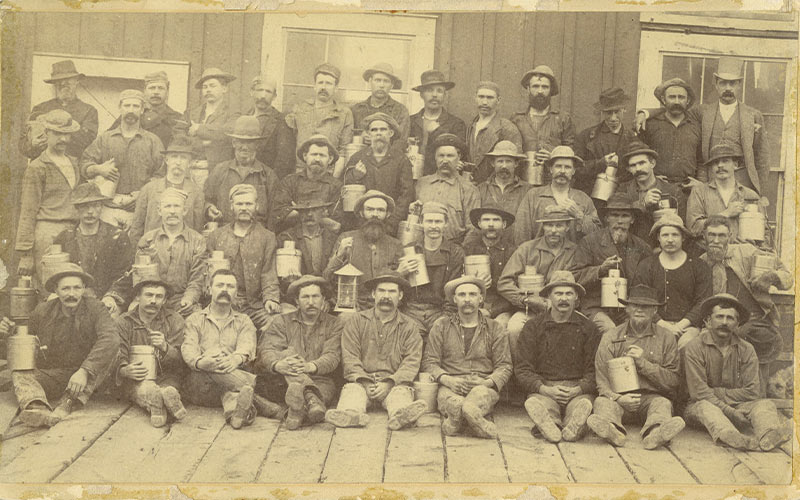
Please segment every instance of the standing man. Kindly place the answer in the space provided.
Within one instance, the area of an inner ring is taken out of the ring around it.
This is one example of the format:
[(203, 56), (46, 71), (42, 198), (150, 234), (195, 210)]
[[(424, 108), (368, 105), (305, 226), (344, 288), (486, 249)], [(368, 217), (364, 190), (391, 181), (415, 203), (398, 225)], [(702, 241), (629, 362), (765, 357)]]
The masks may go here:
[(521, 154), (517, 145), (510, 141), (499, 141), (491, 151), (485, 154), (491, 164), (493, 171), (488, 178), (477, 186), (479, 193), (481, 207), (496, 206), (511, 214), (516, 214), (523, 198), (532, 186), (518, 177), (516, 173), (520, 161), (525, 159), (525, 155)]
[(260, 392), (265, 392), (274, 399), (285, 402), (289, 409), (285, 424), (289, 430), (296, 430), (306, 421), (312, 424), (323, 422), (328, 405), (336, 399), (337, 391), (333, 377), (334, 370), (338, 367), (341, 356), (341, 340), (342, 326), (339, 318), (323, 311), (325, 300), (331, 297), (331, 291), (326, 281), (321, 277), (306, 275), (294, 281), (289, 287), (287, 296), (297, 304), (297, 310), (276, 317), (259, 341), (255, 368), (264, 384), (256, 384)]
[(70, 201), (73, 188), (79, 183), (81, 176), (76, 160), (67, 155), (67, 148), (72, 134), (80, 130), (80, 126), (66, 111), (55, 109), (39, 117), (39, 121), (45, 131), (47, 147), (24, 171), (21, 189), (19, 217), (15, 242), (15, 249), (19, 254), (18, 275), (35, 275), (41, 287), (45, 279), (42, 268), (42, 257), (56, 236), (73, 226), (78, 217), (77, 213)]
[(47, 147), (46, 128), (38, 118), (54, 110), (60, 110), (69, 114), (78, 126), (67, 146), (66, 154), (79, 160), (85, 148), (95, 140), (98, 130), (98, 114), (96, 109), (78, 98), (76, 92), (79, 82), (86, 76), (77, 71), (72, 60), (64, 60), (53, 63), (50, 78), (43, 81), (54, 86), (55, 94), (54, 98), (34, 106), (32, 110), (20, 141), (20, 151), (30, 159), (37, 159)]
[[(183, 115), (167, 105), (170, 83), (167, 75), (163, 70), (146, 74), (144, 80), (144, 109), (141, 119), (142, 128), (158, 136), (163, 145), (168, 145), (172, 142), (174, 130), (178, 122), (183, 121)], [(113, 129), (120, 125), (121, 117), (118, 117), (108, 130)]]
[(192, 314), (186, 321), (181, 352), (183, 359), (190, 370), (185, 382), (185, 396), (190, 403), (213, 407), (221, 399), (224, 417), (235, 430), (252, 424), (257, 412), (253, 403), (254, 387), (256, 376), (246, 370), (256, 351), (256, 330), (248, 315), (233, 310), (232, 305), (238, 288), (237, 279), (232, 271), (223, 269), (213, 272), (210, 285), (211, 301), (209, 306)]
[(485, 418), (492, 410), (499, 399), (499, 393), (511, 377), (512, 367), (507, 335), (502, 326), (479, 311), (485, 292), (484, 281), (472, 276), (465, 276), (448, 282), (445, 286), (447, 301), (455, 304), (458, 313), (440, 318), (434, 324), (428, 337), (422, 366), (424, 371), (431, 374), (440, 385), (437, 398), (438, 406), (446, 417), (441, 430), (448, 436), (459, 434), (464, 419), (478, 437), (492, 439), (497, 437), (496, 425)]
[(533, 433), (537, 429), (549, 442), (576, 441), (584, 435), (586, 428), (586, 421), (592, 410), (592, 401), (596, 391), (594, 359), (600, 335), (595, 325), (576, 310), (577, 302), (586, 292), (569, 271), (556, 271), (549, 283), (539, 292), (542, 297), (547, 297), (551, 304), (551, 309), (540, 314), (526, 323), (518, 339), (515, 374), (520, 386), (528, 396), (524, 407), (534, 423)]
[[(404, 155), (410, 128), (410, 119), (407, 107), (390, 96), (390, 91), (394, 89), (398, 90), (402, 88), (402, 80), (395, 75), (393, 67), (387, 63), (379, 62), (365, 70), (362, 76), (370, 87), (371, 95), (364, 101), (354, 104), (351, 109), (355, 126), (360, 126), (367, 117), (377, 113), (381, 113), (391, 116), (398, 125), (394, 144), (400, 153)], [(366, 125), (364, 128), (365, 136), (368, 129)]]
[(466, 157), (466, 147), (462, 140), (453, 134), (441, 134), (434, 140), (433, 149), (436, 160), (436, 172), (419, 179), (416, 184), (416, 197), (419, 202), (435, 201), (444, 204), (447, 209), (447, 219), (448, 223), (445, 229), (444, 237), (457, 243), (462, 241), (469, 227), (469, 214), (471, 210), (480, 206), (480, 196), (476, 187), (469, 181), (460, 175), (458, 169), (460, 161)]
[[(759, 398), (759, 370), (757, 357), (753, 346), (737, 334), (737, 327), (748, 320), (749, 312), (736, 298), (726, 293), (713, 295), (702, 303), (701, 314), (705, 321), (705, 327), (700, 335), (687, 345), (683, 355), (690, 400), (684, 414), (691, 424), (699, 424), (706, 428), (714, 441), (719, 441), (735, 449), (769, 451), (792, 437), (793, 425), (791, 420), (782, 420), (773, 402)], [(736, 428), (749, 426), (753, 428), (755, 436), (745, 436)]]
[[(666, 329), (653, 322), (660, 303), (655, 289), (642, 285), (631, 288), (628, 300), (619, 299), (626, 306), (627, 322), (604, 334), (597, 349), (595, 364), (599, 396), (594, 400), (594, 412), (588, 419), (587, 423), (595, 434), (617, 447), (624, 446), (626, 431), (622, 423), (625, 415), (633, 414), (644, 420), (641, 433), (644, 448), (649, 450), (670, 442), (686, 425), (681, 417), (673, 415), (672, 401), (676, 396), (679, 385), (679, 370), (680, 364), (675, 337)], [(615, 391), (610, 380), (608, 361), (623, 356), (633, 357), (640, 387), (639, 391), (622, 394)]]
[(567, 146), (559, 146), (554, 149), (547, 160), (546, 165), (549, 170), (551, 179), (548, 185), (531, 188), (520, 203), (516, 216), (515, 231), (515, 242), (519, 245), (526, 241), (538, 237), (541, 229), (537, 221), (542, 215), (548, 206), (557, 205), (563, 207), (575, 222), (569, 231), (569, 238), (572, 242), (576, 242), (582, 237), (601, 227), (594, 204), (587, 194), (571, 187), (571, 183), (577, 169), (583, 167), (583, 160), (574, 154), (573, 150)]
[(342, 342), (342, 361), (346, 383), (342, 389), (337, 407), (327, 411), (325, 420), (337, 427), (365, 427), (368, 422), (367, 408), (371, 405), (379, 404), (388, 411), (388, 428), (394, 431), (414, 424), (427, 410), (427, 404), (421, 400), (414, 401), (412, 384), (419, 370), (423, 346), (418, 323), (398, 310), (399, 303), (409, 288), (408, 282), (397, 273), (388, 271), (379, 274), (365, 284), (372, 296), (375, 307), (354, 313), (343, 319)]
[(467, 140), (469, 157), (475, 165), (475, 171), (473, 177), (473, 182), (479, 184), (486, 180), (493, 171), (490, 159), (485, 158), (486, 154), (491, 150), (501, 141), (510, 141), (518, 148), (522, 148), (522, 138), (518, 129), (514, 124), (498, 115), (497, 110), (500, 100), (500, 88), (496, 83), (489, 81), (483, 81), (478, 83), (475, 99), (479, 114), (474, 118), (467, 131)]
[(433, 174), (437, 169), (432, 145), (436, 136), (443, 134), (452, 134), (463, 141), (466, 136), (466, 125), (464, 121), (454, 115), (448, 113), (444, 106), (448, 90), (452, 89), (456, 84), (451, 81), (447, 81), (443, 73), (437, 70), (427, 70), (421, 74), (421, 84), (411, 89), (419, 93), (423, 101), (423, 108), (410, 117), (410, 137), (417, 139), (419, 146), (419, 151), (424, 154), (425, 160), (423, 171), (425, 175)]
[(281, 178), (295, 171), (295, 147), (293, 135), (286, 122), (285, 115), (276, 109), (272, 104), (276, 96), (277, 86), (275, 80), (262, 74), (255, 77), (252, 81), (250, 89), (250, 95), (253, 101), (253, 106), (244, 115), (257, 117), (261, 128), (259, 135), (264, 138), (259, 147), (256, 155), (256, 159), (274, 171)]
[(227, 101), (228, 86), (236, 77), (217, 68), (207, 68), (195, 84), (195, 88), (201, 90), (202, 100), (201, 106), (186, 111), (186, 120), (191, 123), (187, 133), (197, 141), (204, 154), (210, 168), (223, 161), (232, 159), (234, 155), (230, 140), (225, 133), (236, 117), (236, 113), (231, 110)]

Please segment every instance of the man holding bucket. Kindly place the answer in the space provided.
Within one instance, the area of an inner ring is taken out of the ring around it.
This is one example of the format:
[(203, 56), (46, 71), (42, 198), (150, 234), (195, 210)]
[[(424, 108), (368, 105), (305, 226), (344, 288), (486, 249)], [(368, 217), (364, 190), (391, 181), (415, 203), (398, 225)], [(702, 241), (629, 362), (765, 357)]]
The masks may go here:
[(499, 393), (511, 376), (512, 366), (507, 334), (499, 323), (483, 315), (479, 310), (487, 289), (482, 279), (472, 276), (463, 276), (447, 283), (444, 290), (448, 301), (454, 302), (458, 313), (439, 318), (434, 324), (428, 336), (422, 366), (423, 371), (431, 374), (440, 385), (437, 400), (440, 411), (446, 417), (442, 425), (443, 432), (449, 436), (459, 434), (464, 420), (478, 437), (492, 439), (497, 437), (496, 425), (485, 418), (492, 410), (499, 399)]

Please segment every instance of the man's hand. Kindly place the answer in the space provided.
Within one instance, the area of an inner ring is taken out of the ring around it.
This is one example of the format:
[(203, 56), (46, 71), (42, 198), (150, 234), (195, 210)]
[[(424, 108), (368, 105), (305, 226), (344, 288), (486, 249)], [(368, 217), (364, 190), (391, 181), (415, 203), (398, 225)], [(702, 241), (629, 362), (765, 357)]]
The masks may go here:
[(308, 374), (313, 374), (317, 373), (318, 369), (317, 365), (312, 362), (308, 362), (303, 364), (303, 373)]
[(772, 285), (778, 286), (780, 283), (780, 277), (776, 271), (767, 271), (754, 280), (752, 285), (754, 289), (764, 292), (768, 292)]
[(322, 227), (326, 228), (332, 232), (337, 233), (341, 230), (341, 223), (329, 217), (324, 217), (319, 221)]
[(149, 336), (150, 343), (156, 348), (160, 350), (162, 353), (166, 353), (169, 347), (167, 342), (163, 333), (159, 331), (150, 331)]
[(633, 358), (636, 367), (640, 369), (644, 360), (643, 356), (644, 352), (640, 346), (634, 345), (629, 346), (624, 355)]
[(739, 409), (735, 409), (729, 413), (729, 417), (732, 423), (738, 428), (746, 428), (750, 425), (750, 421), (746, 413)]
[(139, 360), (139, 362), (131, 364), (126, 365), (120, 368), (120, 377), (127, 378), (136, 381), (140, 381), (144, 380), (147, 374), (148, 370), (147, 368), (143, 366), (143, 362)]
[(88, 381), (88, 372), (84, 368), (80, 368), (69, 379), (66, 391), (70, 397), (75, 398), (86, 389)]
[(550, 303), (547, 300), (535, 295), (528, 295), (524, 300), (524, 304), (528, 307), (529, 311), (537, 312), (541, 312), (547, 309)]
[(213, 372), (218, 371), (218, 358), (211, 356), (204, 356), (199, 359), (196, 364), (197, 370), (208, 372)]
[(87, 168), (87, 174), (91, 177), (99, 175), (107, 179), (115, 182), (119, 180), (120, 173), (119, 172), (115, 165), (115, 160), (112, 158), (103, 163), (94, 165)]
[(652, 207), (653, 206), (658, 206), (662, 195), (661, 191), (657, 188), (650, 188), (646, 193), (643, 200), (646, 206)]
[(619, 267), (622, 263), (622, 259), (618, 255), (614, 255), (607, 258), (600, 264), (601, 271), (600, 275), (605, 274), (611, 269), (614, 269)]
[(440, 379), (440, 383), (451, 389), (455, 393), (459, 395), (466, 396), (469, 392), (473, 386), (466, 378), (462, 377), (458, 377), (447, 375), (443, 375)]
[(419, 263), (417, 259), (413, 259), (401, 258), (398, 263), (397, 272), (402, 275), (406, 275), (416, 273), (419, 267)]
[(731, 201), (727, 208), (719, 214), (729, 218), (738, 217), (744, 210), (745, 207), (744, 202), (738, 200), (734, 201)]
[(631, 412), (636, 412), (639, 407), (641, 402), (641, 398), (640, 394), (636, 393), (630, 394), (625, 394), (620, 397), (617, 401), (626, 411)]
[(582, 392), (579, 386), (555, 386), (558, 391), (555, 398), (558, 403), (565, 405), (570, 401), (582, 393)]
[(207, 218), (213, 221), (216, 221), (222, 218), (223, 213), (214, 205), (210, 203), (206, 211)]
[(192, 121), (191, 124), (187, 130), (187, 135), (191, 136), (195, 136), (197, 134), (200, 124), (196, 122)]
[(487, 289), (491, 286), (491, 283), (492, 279), (490, 274), (488, 273), (482, 273), (475, 276), (480, 280), (482, 280), (484, 284)]
[(696, 187), (701, 185), (704, 183), (703, 182), (697, 179), (690, 176), (688, 176), (686, 180), (681, 185), (682, 189), (691, 191), (692, 190)]
[(353, 243), (353, 237), (346, 237), (341, 239), (339, 246), (337, 250), (337, 257), (343, 259), (349, 256), (352, 251)]
[(641, 132), (646, 130), (646, 124), (647, 116), (644, 111), (638, 111), (635, 116), (634, 127), (634, 132), (638, 134)]
[(0, 321), (0, 337), (7, 337), (13, 330), (15, 326), (15, 322), (11, 321), (8, 317), (3, 317)]
[(394, 385), (392, 381), (382, 381), (372, 384), (368, 389), (368, 396), (372, 399), (378, 400), (382, 401), (388, 394)]
[(603, 157), (604, 163), (609, 167), (615, 167), (615, 169), (618, 165), (618, 160), (619, 162), (618, 156), (616, 152), (613, 152), (608, 154)]
[(186, 315), (192, 311), (194, 303), (191, 299), (185, 297), (181, 299), (178, 311), (181, 315)]
[(223, 373), (229, 373), (237, 369), (242, 365), (244, 360), (243, 356), (236, 354), (230, 354), (228, 355), (224, 355), (217, 363), (217, 371)]
[(18, 275), (28, 276), (32, 276), (33, 272), (34, 265), (33, 258), (31, 251), (26, 251), (21, 253), (18, 264)]
[(272, 315), (279, 313), (281, 310), (280, 304), (272, 299), (266, 301), (264, 307), (267, 314)]
[(288, 375), (292, 376), (298, 374), (294, 370), (293, 366), (289, 362), (289, 358), (284, 358), (275, 363), (274, 367), (274, 371), (282, 375)]
[(119, 312), (119, 307), (116, 301), (112, 297), (108, 296), (104, 296), (101, 301), (105, 306), (110, 314), (114, 315)]
[(541, 165), (545, 163), (550, 157), (550, 152), (544, 148), (540, 148), (535, 154), (535, 163), (539, 165)]
[(567, 198), (562, 206), (565, 208), (570, 216), (576, 219), (579, 219), (583, 217), (583, 212), (581, 208), (573, 199)]

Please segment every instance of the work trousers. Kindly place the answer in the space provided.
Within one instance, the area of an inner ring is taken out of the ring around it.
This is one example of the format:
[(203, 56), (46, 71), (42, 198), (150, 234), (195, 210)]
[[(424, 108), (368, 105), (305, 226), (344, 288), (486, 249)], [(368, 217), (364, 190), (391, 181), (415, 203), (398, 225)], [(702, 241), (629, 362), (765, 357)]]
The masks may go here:
[[(588, 394), (581, 394), (573, 398), (566, 404), (562, 404), (549, 397), (539, 393), (533, 393), (528, 396), (526, 401), (533, 400), (537, 402), (546, 409), (548, 415), (559, 428), (563, 429), (569, 422), (573, 420), (573, 415), (580, 401), (586, 400), (592, 403), (594, 399), (592, 395)], [(544, 384), (548, 386), (554, 386), (558, 385), (574, 387), (579, 385), (579, 382), (574, 380), (563, 380), (559, 381), (545, 381)]]
[(451, 414), (458, 413), (461, 408), (466, 404), (471, 404), (478, 408), (480, 416), (486, 416), (492, 411), (499, 399), (499, 393), (493, 389), (482, 385), (477, 385), (471, 389), (469, 393), (465, 396), (458, 395), (449, 388), (443, 385), (440, 385), (437, 397), (437, 403), (441, 413), (447, 413)]
[[(32, 402), (40, 402), (44, 404), (51, 410), (59, 404), (51, 405), (50, 400), (62, 400), (66, 397), (65, 390), (71, 377), (77, 370), (58, 368), (48, 369), (20, 370), (12, 372), (12, 383), (19, 408), (26, 409)], [(85, 405), (97, 387), (99, 381), (89, 375), (87, 386), (76, 398), (81, 404)]]
[(256, 392), (270, 400), (277, 403), (284, 402), (291, 407), (297, 401), (304, 402), (304, 394), (306, 389), (313, 391), (328, 407), (335, 400), (337, 392), (336, 386), (331, 378), (320, 376), (310, 376), (306, 374), (296, 375), (270, 375), (259, 375), (256, 384)]
[(619, 403), (605, 396), (599, 396), (594, 400), (593, 413), (607, 420), (617, 427), (623, 434), (627, 434), (623, 424), (623, 417), (633, 417), (644, 420), (640, 433), (643, 438), (655, 427), (669, 420), (673, 415), (673, 408), (670, 400), (660, 395), (651, 393), (641, 394), (640, 405), (637, 411), (633, 414), (625, 411)]
[(127, 379), (122, 382), (121, 389), (122, 394), (131, 402), (144, 409), (148, 409), (148, 404), (147, 393), (154, 387), (160, 388), (173, 387), (180, 392), (182, 382), (182, 378), (179, 374), (167, 373), (160, 376), (155, 380), (148, 380), (136, 381)]
[[(723, 432), (737, 430), (733, 423), (724, 414), (720, 408), (706, 400), (701, 400), (689, 404), (685, 411), (685, 416), (688, 422), (695, 425), (701, 425), (706, 428), (713, 440), (717, 441)], [(760, 440), (769, 430), (778, 430), (781, 425), (781, 419), (773, 402), (765, 399), (760, 399), (739, 404), (736, 409), (745, 412), (753, 428), (755, 436)]]
[(229, 373), (219, 373), (200, 371), (191, 371), (184, 381), (185, 394), (187, 401), (193, 404), (210, 407), (217, 406), (221, 399), (224, 415), (227, 420), (235, 410), (239, 391), (246, 386), (255, 384), (256, 375), (240, 369), (237, 369)]
[(369, 407), (373, 407), (379, 404), (385, 409), (390, 417), (399, 410), (413, 403), (414, 399), (413, 388), (407, 385), (395, 385), (383, 400), (372, 399), (367, 396), (367, 388), (373, 382), (357, 382), (355, 383), (348, 383), (343, 386), (337, 407), (338, 410), (350, 410), (359, 413), (365, 413)]

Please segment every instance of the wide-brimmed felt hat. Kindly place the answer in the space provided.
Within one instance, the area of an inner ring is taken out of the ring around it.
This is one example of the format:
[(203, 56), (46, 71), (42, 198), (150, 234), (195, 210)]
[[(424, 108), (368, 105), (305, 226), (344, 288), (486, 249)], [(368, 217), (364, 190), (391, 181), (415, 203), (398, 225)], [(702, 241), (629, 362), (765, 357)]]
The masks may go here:
[(229, 137), (244, 140), (258, 140), (266, 137), (262, 134), (261, 125), (259, 121), (255, 116), (247, 115), (242, 115), (235, 120), (232, 132), (225, 134)]
[(464, 284), (475, 284), (480, 290), (482, 295), (486, 295), (486, 287), (483, 280), (471, 275), (465, 275), (449, 281), (444, 286), (444, 290), (446, 301), (451, 302), (453, 301), (455, 290), (460, 286)]
[(195, 84), (195, 89), (201, 89), (203, 82), (211, 78), (214, 78), (219, 80), (226, 85), (232, 81), (236, 80), (237, 77), (218, 68), (212, 67), (204, 70), (199, 80)]
[(494, 206), (486, 206), (473, 209), (470, 211), (469, 216), (472, 223), (477, 228), (482, 215), (489, 213), (499, 215), (506, 223), (506, 227), (510, 226), (514, 223), (515, 219), (514, 215), (499, 208)]
[(327, 63), (322, 63), (315, 68), (314, 73), (314, 79), (319, 73), (327, 74), (334, 77), (337, 83), (340, 81), (341, 75), (341, 70), (333, 64)]
[(606, 204), (598, 209), (599, 214), (602, 215), (611, 210), (625, 210), (637, 215), (641, 214), (642, 210), (634, 205), (631, 199), (626, 194), (619, 192), (615, 192), (609, 199)]
[(83, 78), (86, 75), (78, 72), (72, 60), (62, 60), (64, 61), (59, 61), (53, 64), (51, 68), (51, 74), (50, 78), (44, 80), (45, 83), (51, 84), (64, 79), (75, 77)]
[(623, 164), (627, 165), (629, 158), (635, 155), (642, 154), (646, 154), (651, 156), (655, 159), (658, 158), (658, 153), (652, 149), (643, 142), (639, 140), (635, 140), (630, 142), (622, 155), (622, 160)]
[(327, 147), (332, 158), (331, 164), (335, 164), (339, 157), (339, 154), (336, 148), (326, 136), (322, 134), (314, 134), (303, 142), (297, 150), (297, 158), (304, 162), (303, 155), (306, 154), (311, 145), (323, 145)]
[(86, 182), (76, 186), (71, 193), (70, 198), (70, 202), (74, 205), (78, 205), (100, 201), (106, 201), (110, 199), (102, 194), (98, 185), (94, 182)]
[(395, 75), (393, 67), (387, 63), (377, 63), (365, 70), (362, 76), (365, 81), (368, 81), (374, 74), (379, 73), (387, 75), (392, 81), (394, 90), (402, 88), (402, 80)]
[(561, 145), (556, 147), (550, 152), (550, 157), (546, 160), (546, 165), (550, 165), (557, 159), (561, 158), (565, 158), (572, 159), (575, 164), (575, 168), (584, 166), (584, 161), (580, 157), (575, 154), (573, 149), (568, 146)]
[(502, 157), (504, 156), (519, 159), (524, 159), (528, 157), (524, 154), (522, 154), (517, 146), (514, 142), (507, 140), (503, 140), (495, 144), (491, 151), (485, 154), (484, 156), (497, 157)]
[(717, 71), (714, 72), (714, 76), (723, 80), (742, 80), (743, 78), (742, 72), (743, 60), (736, 57), (722, 57), (719, 59)]
[(166, 149), (162, 151), (162, 154), (175, 153), (186, 153), (195, 156), (197, 155), (195, 144), (189, 137), (183, 134), (175, 135)]
[(330, 285), (327, 280), (319, 276), (309, 275), (304, 275), (290, 283), (287, 289), (287, 297), (291, 299), (296, 299), (300, 289), (309, 285), (317, 285), (320, 287), (323, 297), (329, 298), (332, 294), (332, 291)]
[(71, 262), (64, 263), (59, 263), (53, 266), (52, 271), (45, 281), (45, 289), (49, 292), (53, 293), (58, 282), (61, 278), (69, 276), (76, 276), (82, 278), (82, 279), (86, 288), (91, 287), (94, 281), (91, 275), (87, 274), (79, 265)]
[(551, 289), (557, 286), (572, 286), (581, 298), (585, 293), (585, 288), (575, 281), (574, 275), (569, 271), (563, 270), (559, 270), (552, 273), (550, 281), (540, 290), (539, 295), (542, 297), (546, 297), (549, 293)]
[(433, 142), (431, 151), (435, 152), (439, 147), (446, 146), (453, 146), (460, 152), (462, 160), (468, 159), (468, 151), (466, 143), (462, 139), (455, 135), (450, 133), (443, 133), (435, 137)]
[(355, 213), (360, 213), (366, 201), (373, 198), (380, 198), (386, 201), (387, 205), (387, 215), (393, 213), (395, 209), (395, 202), (392, 197), (378, 190), (373, 189), (367, 191), (356, 200), (353, 211)]
[(80, 124), (72, 118), (70, 114), (67, 111), (59, 109), (54, 109), (38, 117), (37, 121), (47, 129), (62, 133), (74, 133), (80, 130)]
[(163, 280), (159, 274), (156, 266), (149, 266), (132, 273), (133, 289), (133, 295), (136, 296), (140, 293), (141, 288), (147, 285), (164, 287), (166, 296), (171, 295), (172, 291), (171, 287), (167, 282)]
[(385, 282), (390, 282), (398, 284), (405, 295), (410, 292), (411, 286), (409, 282), (397, 271), (389, 270), (382, 271), (376, 276), (371, 279), (364, 282), (364, 285), (367, 291), (371, 291), (375, 289), (378, 284)]
[(695, 95), (692, 88), (685, 80), (676, 77), (664, 81), (654, 89), (654, 96), (661, 102), (663, 102), (664, 94), (669, 87), (678, 86), (683, 88), (686, 90), (688, 99), (687, 104), (687, 108), (691, 106), (695, 101)]
[(704, 166), (708, 166), (717, 160), (724, 158), (742, 158), (743, 154), (741, 149), (737, 144), (726, 141), (713, 146), (709, 152), (709, 158), (704, 164)]
[(550, 81), (551, 88), (550, 97), (558, 95), (560, 90), (553, 70), (548, 66), (544, 65), (540, 65), (526, 72), (521, 79), (521, 84), (523, 88), (528, 88), (530, 79), (535, 75), (539, 75), (547, 77)]
[(442, 72), (434, 69), (435, 70), (428, 70), (422, 73), (421, 78), (421, 84), (411, 89), (418, 92), (420, 92), (429, 86), (438, 85), (442, 85), (447, 90), (452, 89), (455, 85), (455, 83), (447, 80)]
[(362, 121), (361, 125), (363, 130), (367, 132), (371, 123), (378, 120), (386, 122), (387, 124), (394, 132), (395, 137), (393, 139), (399, 135), (400, 131), (400, 127), (397, 121), (391, 116), (385, 113), (381, 112), (377, 112), (369, 115), (365, 117)]
[(639, 284), (632, 287), (628, 290), (628, 296), (626, 299), (618, 298), (618, 301), (624, 305), (632, 304), (646, 306), (660, 306), (665, 303), (658, 299), (658, 291), (654, 288), (643, 284)]
[(334, 204), (333, 202), (328, 202), (321, 200), (310, 200), (308, 201), (303, 201), (296, 203), (292, 202), (291, 208), (295, 210), (311, 210), (311, 209), (328, 207)]
[(629, 100), (629, 96), (627, 96), (622, 88), (616, 87), (606, 89), (601, 92), (598, 102), (594, 103), (594, 108), (599, 111), (606, 111), (618, 109), (626, 106)]
[(702, 319), (707, 318), (711, 313), (713, 309), (716, 305), (723, 305), (727, 307), (734, 307), (739, 314), (739, 324), (741, 325), (747, 322), (750, 316), (750, 312), (736, 297), (731, 294), (725, 293), (719, 293), (707, 298), (701, 303), (700, 314)]
[(669, 226), (678, 228), (683, 234), (685, 238), (691, 235), (690, 233), (684, 224), (682, 219), (679, 215), (672, 213), (664, 213), (653, 225), (649, 234), (652, 237), (659, 234), (661, 227)]
[(545, 206), (542, 216), (534, 221), (537, 223), (554, 222), (568, 222), (575, 219), (568, 213), (567, 209), (557, 204)]
[(765, 364), (774, 361), (781, 352), (783, 344), (783, 340), (781, 335), (777, 328), (768, 320), (764, 318), (758, 318), (756, 319), (751, 319), (740, 326), (737, 332), (739, 336), (753, 345), (757, 355), (759, 364)]

